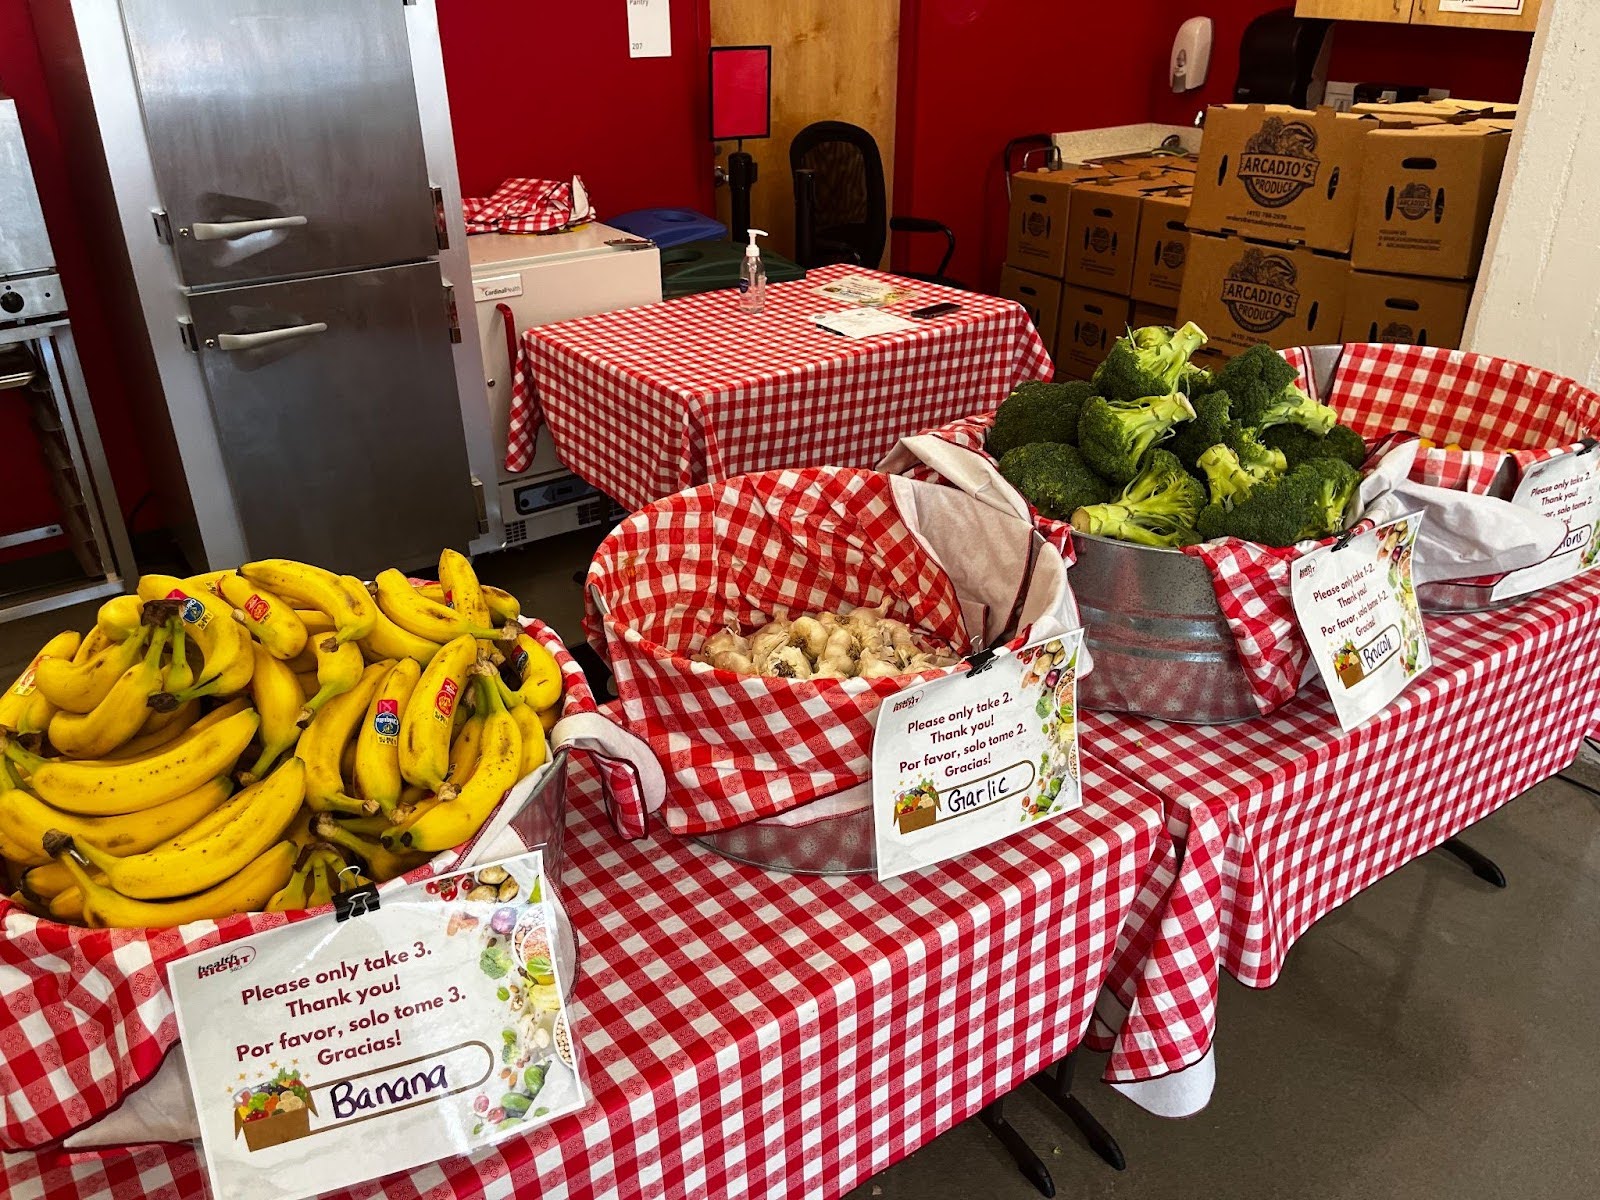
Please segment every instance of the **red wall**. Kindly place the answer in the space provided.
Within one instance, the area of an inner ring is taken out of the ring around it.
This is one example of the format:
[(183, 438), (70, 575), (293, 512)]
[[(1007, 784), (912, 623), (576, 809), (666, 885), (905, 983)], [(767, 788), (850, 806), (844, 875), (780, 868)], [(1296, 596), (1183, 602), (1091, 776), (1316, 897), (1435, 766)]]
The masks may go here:
[[(0, 90), (15, 100), (68, 301), (83, 369), (123, 512), (128, 513), (148, 490), (148, 477), (115, 361), (104, 349), (109, 343), (108, 316), (96, 291), (94, 269), (85, 246), (70, 235), (81, 224), (68, 183), (67, 155), (46, 89), (28, 7), (18, 2), (0, 3)], [(58, 519), (43, 465), (39, 465), (25, 407), (15, 393), (0, 393), (0, 447), (4, 448), (7, 469), (0, 473), (0, 532), (27, 528)], [(155, 505), (145, 505), (136, 528), (143, 530), (160, 523)], [(5, 557), (29, 557), (53, 546), (38, 544), (16, 550)]]
[(673, 56), (663, 59), (630, 59), (627, 55), (626, 5), (618, 0), (602, 4), (584, 0), (566, 4), (521, 0), (439, 0), (439, 21), (463, 195), (487, 195), (507, 177), (559, 178), (581, 174), (602, 218), (639, 207), (686, 206), (712, 212), (712, 162), (707, 95), (709, 0), (678, 0), (672, 7)]
[[(1006, 194), (1000, 156), (1007, 141), (1030, 133), (1060, 131), (1147, 120), (1152, 90), (1165, 67), (1168, 43), (1145, 32), (1159, 25), (1168, 0), (1123, 0), (1109, 4), (1063, 3), (1059, 0), (902, 0), (901, 73), (898, 108), (894, 207), (898, 213), (941, 220), (956, 232), (957, 251), (948, 273), (969, 286), (993, 290), (1004, 258)], [(929, 239), (896, 236), (892, 261), (897, 268), (933, 269)]]

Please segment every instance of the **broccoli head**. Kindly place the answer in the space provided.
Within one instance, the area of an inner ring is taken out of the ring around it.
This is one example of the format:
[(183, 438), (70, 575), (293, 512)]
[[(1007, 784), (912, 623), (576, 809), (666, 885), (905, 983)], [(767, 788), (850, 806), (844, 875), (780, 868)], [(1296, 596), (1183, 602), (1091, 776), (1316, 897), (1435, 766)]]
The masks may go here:
[(1289, 464), (1282, 452), (1265, 444), (1252, 429), (1233, 423), (1222, 441), (1236, 456), (1242, 468), (1258, 481), (1274, 475), (1280, 475), (1288, 470)]
[(1267, 445), (1281, 451), (1291, 466), (1319, 458), (1337, 458), (1359, 468), (1365, 460), (1367, 447), (1360, 435), (1345, 425), (1337, 424), (1322, 437), (1299, 425), (1284, 424), (1271, 427), (1263, 432), (1262, 441)]
[(1243, 424), (1259, 431), (1283, 424), (1294, 424), (1320, 436), (1329, 432), (1337, 422), (1337, 414), (1331, 407), (1318, 403), (1296, 385), (1292, 384), (1273, 395), (1268, 396), (1256, 391), (1249, 399), (1235, 404), (1235, 417)]
[(1195, 410), (1183, 393), (1175, 393), (1126, 401), (1112, 401), (1100, 396), (1092, 397), (1084, 406), (1079, 426), (1079, 446), (1090, 467), (1103, 477), (1119, 484), (1128, 484), (1138, 476), (1145, 453), (1180, 421), (1194, 419)]
[(1205, 343), (1206, 335), (1192, 322), (1175, 331), (1161, 326), (1150, 326), (1131, 331), (1114, 342), (1110, 352), (1093, 374), (1093, 383), (1096, 393), (1114, 401), (1131, 401), (1172, 392), (1176, 389), (1191, 354)]
[(1193, 523), (1206, 502), (1205, 488), (1185, 470), (1175, 456), (1158, 448), (1150, 453), (1144, 469), (1114, 501), (1081, 507), (1072, 514), (1072, 525), (1076, 531), (1114, 538), (1147, 546), (1174, 547), (1194, 541)]
[(1197, 464), (1206, 476), (1211, 504), (1231, 508), (1251, 491), (1259, 481), (1242, 467), (1236, 453), (1226, 445), (1218, 444), (1207, 449), (1199, 458)]
[(1036, 442), (1009, 450), (1000, 459), (1000, 472), (1043, 516), (1066, 521), (1077, 508), (1109, 501), (1117, 488), (1092, 472), (1077, 449), (1061, 443)]
[(1287, 547), (1304, 540), (1323, 537), (1342, 529), (1344, 512), (1360, 479), (1356, 471), (1342, 460), (1324, 458), (1297, 467), (1285, 475), (1258, 483), (1229, 507), (1224, 503), (1209, 503), (1196, 519), (1196, 531), (1203, 540), (1229, 536), (1274, 547)]
[(999, 406), (988, 439), (988, 451), (997, 458), (1017, 447), (1037, 442), (1076, 444), (1078, 423), (1084, 402), (1094, 394), (1092, 385), (1085, 381), (1058, 383), (1030, 380), (1019, 385)]
[(1278, 352), (1264, 343), (1258, 343), (1228, 361), (1217, 374), (1218, 387), (1229, 392), (1237, 404), (1247, 393), (1271, 397), (1297, 381), (1298, 373)]
[(1191, 362), (1185, 366), (1176, 389), (1182, 391), (1192, 399), (1221, 390), (1221, 386), (1216, 375), (1212, 371), (1196, 365)]
[(1200, 456), (1211, 446), (1224, 442), (1233, 426), (1230, 414), (1230, 401), (1226, 392), (1217, 391), (1198, 396), (1189, 393), (1195, 417), (1177, 427), (1172, 438), (1164, 447), (1177, 456), (1188, 469), (1195, 470)]

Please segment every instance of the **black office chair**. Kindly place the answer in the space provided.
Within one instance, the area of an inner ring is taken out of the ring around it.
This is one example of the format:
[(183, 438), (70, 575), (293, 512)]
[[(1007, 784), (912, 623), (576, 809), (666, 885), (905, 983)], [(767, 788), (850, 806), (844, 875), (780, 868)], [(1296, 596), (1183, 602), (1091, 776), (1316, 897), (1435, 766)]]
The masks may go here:
[(952, 287), (962, 286), (945, 276), (956, 246), (953, 232), (942, 223), (924, 218), (902, 216), (888, 217), (883, 162), (874, 138), (866, 129), (844, 122), (822, 120), (805, 127), (792, 140), (789, 155), (794, 178), (796, 213), (796, 259), (806, 269), (836, 263), (856, 263), (875, 267), (881, 260), (889, 231), (919, 234), (942, 234), (946, 242), (943, 256), (935, 273), (905, 272), (911, 277)]

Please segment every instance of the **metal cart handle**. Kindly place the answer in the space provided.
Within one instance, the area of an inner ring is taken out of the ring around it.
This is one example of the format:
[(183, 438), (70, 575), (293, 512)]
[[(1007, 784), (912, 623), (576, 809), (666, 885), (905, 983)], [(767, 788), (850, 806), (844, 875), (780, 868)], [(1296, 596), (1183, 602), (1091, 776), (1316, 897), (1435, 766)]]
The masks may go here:
[(215, 340), (217, 348), (227, 351), (241, 351), (254, 349), (304, 336), (325, 332), (328, 327), (326, 323), (317, 322), (256, 333), (237, 334), (229, 333), (218, 334)]
[(191, 237), (197, 241), (206, 241), (231, 239), (262, 231), (304, 226), (309, 222), (303, 214), (280, 217), (226, 222), (194, 222), (190, 228)]

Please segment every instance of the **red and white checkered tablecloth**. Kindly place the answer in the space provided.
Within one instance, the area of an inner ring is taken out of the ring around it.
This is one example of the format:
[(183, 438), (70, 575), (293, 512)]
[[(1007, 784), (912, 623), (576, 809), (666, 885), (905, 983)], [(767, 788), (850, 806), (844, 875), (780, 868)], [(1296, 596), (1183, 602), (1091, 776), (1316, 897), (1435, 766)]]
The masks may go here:
[[(970, 413), (990, 411), (1021, 381), (1052, 376), (1050, 357), (1023, 308), (1011, 301), (844, 266), (815, 269), (804, 280), (772, 285), (761, 314), (742, 313), (729, 289), (529, 329), (523, 337), (513, 392), (507, 469), (522, 470), (530, 462), (540, 425), (547, 422), (563, 463), (631, 510), (688, 487), (749, 472), (818, 465), (871, 467), (903, 437)], [(899, 334), (849, 340), (815, 326), (812, 316), (849, 307), (813, 290), (825, 282), (850, 273), (868, 274), (911, 289), (915, 296), (885, 310), (896, 313), (947, 300), (961, 309)]]
[[(836, 1196), (891, 1164), (1063, 1055), (1081, 1040), (1131, 906), (1159, 864), (1172, 865), (1158, 798), (1086, 761), (1086, 808), (937, 869), (890, 881), (776, 875), (740, 865), (663, 834), (643, 843), (623, 843), (608, 831), (586, 770), (574, 762), (575, 801), (564, 890), (581, 956), (574, 1014), (594, 1100), (586, 1112), (469, 1158), (454, 1158), (343, 1193), (344, 1198), (491, 1197)], [(0, 1194), (43, 1198), (189, 1200), (207, 1193), (196, 1150), (185, 1144), (90, 1154), (9, 1154), (0, 1159)]]
[(1267, 988), (1278, 979), (1292, 944), (1319, 918), (1385, 876), (1470, 826), (1570, 763), (1600, 713), (1600, 574), (1589, 574), (1494, 612), (1427, 619), (1434, 665), (1387, 710), (1349, 733), (1341, 733), (1324, 688), (1314, 684), (1273, 715), (1223, 727), (1186, 726), (1120, 715), (1082, 714), (1084, 754), (1163, 794), (1182, 865), (1161, 913), (1164, 942), (1153, 947), (1137, 973), (1120, 964), (1111, 985), (1130, 1012), (1106, 1078), (1134, 1082), (1181, 1070), (1201, 1060), (1213, 1041), (1219, 965), (1250, 987)]

